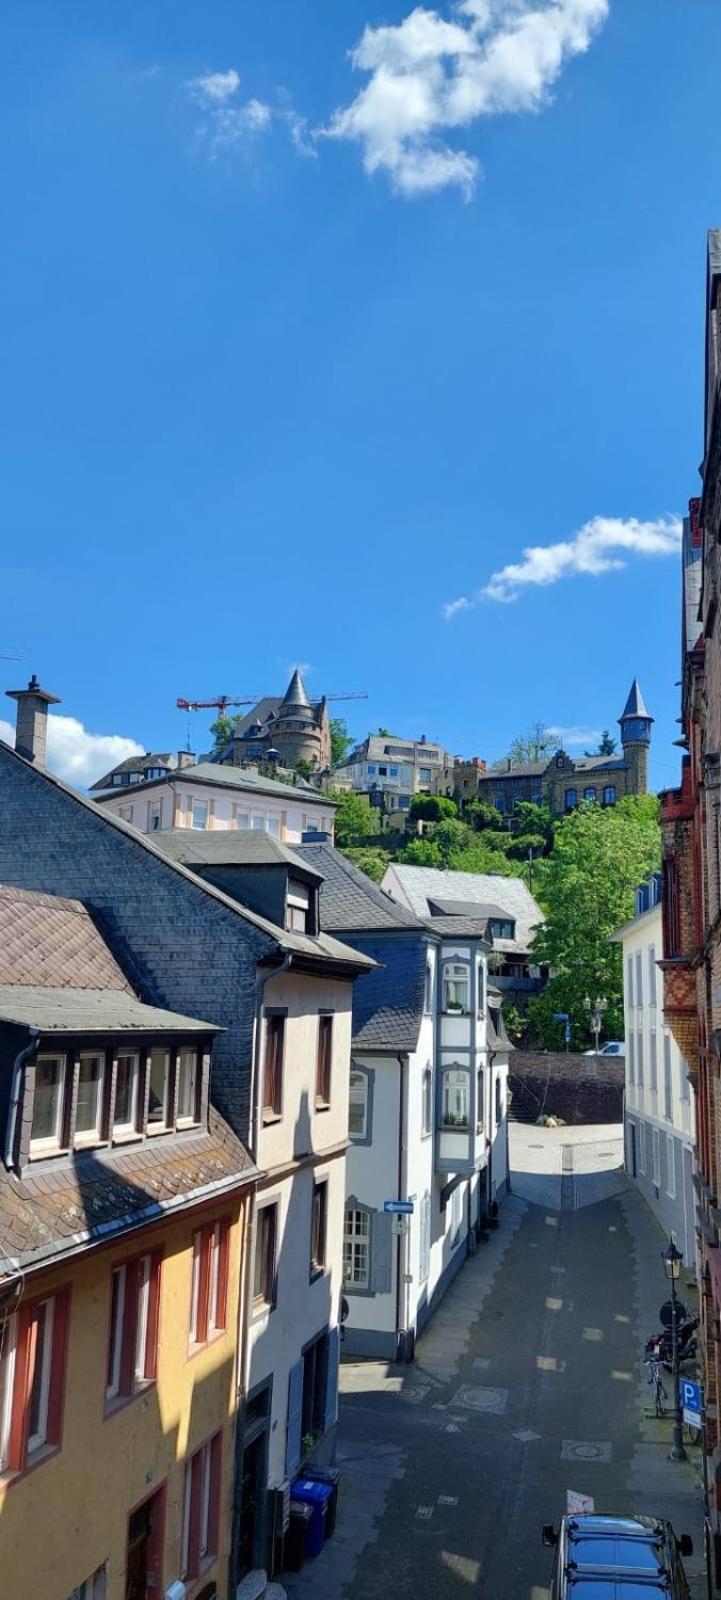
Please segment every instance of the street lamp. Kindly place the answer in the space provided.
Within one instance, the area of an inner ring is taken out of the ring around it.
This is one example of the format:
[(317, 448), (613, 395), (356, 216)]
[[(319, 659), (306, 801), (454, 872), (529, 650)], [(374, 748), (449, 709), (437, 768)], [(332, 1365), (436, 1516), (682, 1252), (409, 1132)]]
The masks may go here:
[(670, 1458), (675, 1461), (684, 1461), (688, 1459), (683, 1444), (679, 1376), (678, 1327), (679, 1316), (676, 1283), (680, 1275), (683, 1258), (682, 1254), (677, 1248), (672, 1235), (666, 1249), (661, 1253), (666, 1273), (671, 1285), (672, 1319), (672, 1370), (674, 1387), (673, 1434)]
[(603, 1016), (608, 1006), (608, 1002), (605, 996), (596, 996), (593, 1002), (588, 994), (584, 998), (583, 1005), (587, 1013), (591, 1013), (589, 1020), (591, 1029), (594, 1035), (595, 1043), (595, 1053), (598, 1054), (599, 1048), (599, 1036), (603, 1020)]

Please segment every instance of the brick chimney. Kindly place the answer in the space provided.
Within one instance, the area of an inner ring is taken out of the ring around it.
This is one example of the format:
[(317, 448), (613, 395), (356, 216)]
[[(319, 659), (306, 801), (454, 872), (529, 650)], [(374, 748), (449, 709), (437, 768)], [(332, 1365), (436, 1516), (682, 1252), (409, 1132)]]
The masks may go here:
[(18, 754), (44, 769), (46, 758), (48, 705), (60, 703), (59, 698), (41, 688), (34, 673), (26, 689), (6, 691), (7, 695), (17, 701), (15, 750)]

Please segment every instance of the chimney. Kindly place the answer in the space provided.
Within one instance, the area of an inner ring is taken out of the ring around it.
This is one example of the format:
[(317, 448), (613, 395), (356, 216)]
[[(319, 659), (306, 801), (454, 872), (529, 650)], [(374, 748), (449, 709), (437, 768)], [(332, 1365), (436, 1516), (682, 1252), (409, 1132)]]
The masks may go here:
[(179, 771), (195, 764), (195, 753), (187, 750), (181, 750), (177, 752), (177, 770)]
[(17, 753), (39, 767), (44, 768), (46, 759), (48, 705), (60, 703), (59, 698), (41, 688), (34, 673), (26, 689), (6, 691), (7, 695), (17, 701), (16, 732), (15, 748)]

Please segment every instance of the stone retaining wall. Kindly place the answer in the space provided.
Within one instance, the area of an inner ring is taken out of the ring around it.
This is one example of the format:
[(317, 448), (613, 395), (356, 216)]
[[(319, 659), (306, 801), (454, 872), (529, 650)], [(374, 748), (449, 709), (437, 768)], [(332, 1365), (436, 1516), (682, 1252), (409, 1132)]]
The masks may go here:
[(519, 1120), (535, 1121), (540, 1114), (557, 1115), (570, 1125), (622, 1122), (625, 1072), (624, 1059), (569, 1053), (554, 1053), (514, 1051), (509, 1058), (509, 1088), (513, 1097), (512, 1114)]

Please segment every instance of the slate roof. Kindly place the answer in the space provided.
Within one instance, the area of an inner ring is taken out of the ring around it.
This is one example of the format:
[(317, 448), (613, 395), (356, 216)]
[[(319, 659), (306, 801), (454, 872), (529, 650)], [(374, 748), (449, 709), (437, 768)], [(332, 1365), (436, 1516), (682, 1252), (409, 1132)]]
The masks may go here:
[(353, 1012), (352, 1043), (354, 1048), (412, 1052), (416, 1049), (424, 1008), (425, 979), (427, 952), (425, 941), (411, 937), (399, 938), (392, 933), (374, 934), (353, 935), (358, 947), (378, 963), (374, 971), (356, 980), (353, 990)]
[(447, 900), (429, 896), (428, 902), (434, 921), (438, 914), (452, 917), (463, 916), (475, 918), (509, 920), (509, 912), (496, 905), (485, 904), (467, 900)]
[(0, 984), (102, 989), (107, 988), (132, 993), (131, 987), (84, 905), (79, 901), (0, 885)]
[(119, 1031), (131, 1031), (147, 1033), (186, 1032), (209, 1033), (222, 1031), (214, 1024), (143, 1003), (128, 991), (109, 988), (67, 988), (15, 983), (0, 985), (0, 1020), (37, 1028), (44, 1032), (58, 1032), (109, 1033)]
[(153, 834), (153, 841), (165, 855), (190, 867), (202, 865), (282, 865), (321, 879), (320, 869), (300, 858), (298, 853), (275, 839), (264, 830), (226, 830), (214, 832), (185, 829), (162, 829)]
[(421, 921), (411, 910), (398, 903), (351, 862), (336, 848), (327, 844), (305, 844), (294, 847), (294, 854), (322, 873), (324, 881), (321, 888), (320, 911), (322, 926), (337, 932), (368, 930), (397, 930), (410, 929), (423, 932)]
[(236, 1189), (252, 1179), (257, 1171), (246, 1149), (213, 1107), (209, 1108), (209, 1129), (190, 1136), (158, 1138), (129, 1149), (82, 1155), (50, 1172), (30, 1164), (21, 1180), (0, 1167), (0, 1273), (6, 1275), (60, 1258), (75, 1246), (121, 1235), (155, 1220), (164, 1212), (172, 1212), (218, 1193)]
[(517, 926), (514, 941), (502, 940), (497, 947), (519, 952), (528, 950), (533, 926), (544, 921), (541, 910), (522, 879), (488, 874), (479, 874), (390, 863), (382, 882), (400, 902), (421, 917), (428, 917), (430, 901), (455, 899), (481, 907), (491, 904), (499, 908), (504, 916), (512, 918)]
[(627, 717), (638, 717), (650, 720), (655, 720), (650, 715), (646, 706), (640, 686), (637, 678), (634, 677), (624, 709), (619, 720), (621, 722)]
[[(245, 768), (239, 768), (206, 760), (174, 771), (162, 778), (148, 780), (128, 787), (128, 793), (146, 792), (153, 788), (171, 783), (191, 782), (255, 794), (264, 794), (307, 802), (310, 798), (334, 810), (338, 803), (311, 786), (288, 785)], [(105, 789), (105, 793), (98, 794), (98, 803), (111, 796), (116, 796), (122, 792), (116, 788)]]
[(173, 752), (158, 753), (146, 752), (128, 758), (118, 763), (103, 777), (90, 786), (91, 792), (112, 786), (113, 775), (129, 772), (143, 771), (146, 767), (162, 766), (174, 768), (177, 758)]
[(427, 920), (426, 925), (430, 930), (446, 939), (450, 937), (468, 937), (482, 940), (490, 949), (494, 942), (488, 932), (488, 920), (484, 917), (470, 917), (459, 915), (442, 916), (434, 915)]

